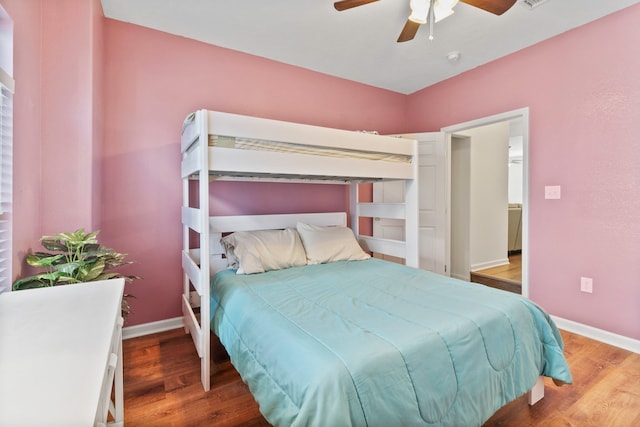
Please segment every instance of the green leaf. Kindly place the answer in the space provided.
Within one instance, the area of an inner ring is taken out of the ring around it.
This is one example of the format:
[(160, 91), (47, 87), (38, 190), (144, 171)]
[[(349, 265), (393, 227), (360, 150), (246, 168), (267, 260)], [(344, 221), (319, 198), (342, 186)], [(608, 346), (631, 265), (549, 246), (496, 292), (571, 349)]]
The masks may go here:
[(77, 278), (83, 282), (95, 280), (104, 270), (105, 266), (105, 262), (103, 260), (99, 260), (92, 264), (88, 264), (84, 265), (79, 268)]
[(62, 275), (58, 278), (58, 284), (68, 284), (83, 283), (84, 281), (78, 279), (72, 276)]
[(74, 232), (65, 232), (50, 236), (44, 236), (41, 238), (41, 242), (47, 249), (68, 252), (72, 252), (88, 244), (98, 244), (96, 237), (99, 231), (91, 232), (93, 233), (86, 234), (83, 229), (79, 229)]
[(66, 244), (62, 243), (56, 239), (53, 238), (49, 239), (42, 238), (41, 241), (42, 246), (46, 249), (52, 251), (66, 252), (67, 248)]
[(95, 280), (106, 280), (118, 278), (123, 277), (119, 274), (121, 273), (113, 272), (107, 272), (99, 275)]
[(25, 278), (15, 282), (12, 289), (15, 291), (29, 289), (47, 287), (51, 285), (47, 282), (36, 280), (32, 280), (29, 278)]
[(78, 270), (87, 263), (80, 261), (71, 262), (58, 264), (53, 267), (58, 271), (65, 274), (65, 275), (74, 276), (77, 270)]
[(58, 261), (65, 257), (62, 255), (55, 255), (38, 252), (26, 255), (26, 260), (29, 265), (36, 267), (51, 267)]
[(85, 240), (90, 241), (92, 242), (90, 243), (97, 243), (97, 236), (100, 232), (100, 230), (97, 230), (95, 231), (85, 235)]
[(73, 232), (66, 232), (60, 233), (54, 236), (57, 239), (65, 242), (74, 244), (80, 242), (84, 239), (85, 234), (84, 229), (80, 229)]
[(106, 265), (105, 269), (111, 269), (130, 264), (133, 262), (124, 260), (125, 254), (120, 254), (114, 253), (110, 255), (105, 255), (103, 259), (105, 260)]
[(56, 272), (51, 273), (44, 273), (31, 276), (16, 280), (12, 285), (13, 290), (18, 290), (36, 288), (53, 286), (57, 284), (59, 280), (60, 274)]
[(100, 231), (96, 231), (88, 234), (84, 233), (84, 229), (80, 229), (72, 233), (63, 233), (69, 243), (75, 245), (75, 246), (89, 244), (96, 244), (97, 242), (96, 236)]
[(83, 248), (83, 252), (86, 254), (90, 254), (99, 253), (101, 247), (99, 244), (95, 243), (86, 243)]
[(31, 276), (32, 277), (27, 277), (17, 280), (13, 284), (12, 289), (15, 291), (25, 289), (38, 288), (50, 286), (50, 282), (40, 280), (35, 277)]

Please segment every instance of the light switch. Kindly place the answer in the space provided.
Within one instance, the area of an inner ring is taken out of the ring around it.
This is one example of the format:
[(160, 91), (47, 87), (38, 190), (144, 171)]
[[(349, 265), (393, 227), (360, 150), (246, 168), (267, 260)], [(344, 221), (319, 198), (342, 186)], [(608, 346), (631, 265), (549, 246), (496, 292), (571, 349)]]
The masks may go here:
[(545, 199), (560, 199), (561, 197), (561, 187), (559, 186), (545, 186)]
[(591, 278), (585, 277), (581, 277), (580, 285), (581, 285), (580, 289), (582, 292), (591, 293), (593, 292), (593, 279)]

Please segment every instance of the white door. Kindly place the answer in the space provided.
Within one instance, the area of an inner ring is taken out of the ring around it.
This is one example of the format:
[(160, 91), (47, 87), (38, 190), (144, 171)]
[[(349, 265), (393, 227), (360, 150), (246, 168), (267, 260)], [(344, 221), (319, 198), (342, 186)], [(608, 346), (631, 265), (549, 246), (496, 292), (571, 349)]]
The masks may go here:
[[(419, 177), (418, 181), (419, 201), (419, 268), (448, 276), (445, 254), (446, 207), (445, 200), (445, 179), (446, 173), (444, 133), (439, 132), (402, 135), (418, 141), (419, 157)], [(396, 203), (404, 201), (404, 182), (400, 181), (374, 183), (373, 194), (374, 202)], [(375, 218), (373, 225), (374, 236), (398, 240), (404, 240), (404, 220)]]

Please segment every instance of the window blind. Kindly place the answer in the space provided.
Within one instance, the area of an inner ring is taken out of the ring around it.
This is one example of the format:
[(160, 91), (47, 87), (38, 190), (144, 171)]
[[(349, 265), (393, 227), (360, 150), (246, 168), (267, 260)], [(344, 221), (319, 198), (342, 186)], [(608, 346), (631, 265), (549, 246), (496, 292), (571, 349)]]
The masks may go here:
[(11, 289), (12, 281), (12, 209), (13, 139), (13, 104), (14, 82), (12, 75), (13, 71), (13, 55), (14, 51), (13, 34), (13, 22), (1, 4), (0, 7), (0, 293)]
[(0, 98), (0, 292), (11, 290), (12, 276), (12, 219), (11, 215), (12, 207), (12, 183), (13, 161), (13, 95), (8, 86), (12, 86), (12, 80), (7, 87), (4, 83), (6, 79), (3, 78), (0, 82), (0, 87), (1, 91)]

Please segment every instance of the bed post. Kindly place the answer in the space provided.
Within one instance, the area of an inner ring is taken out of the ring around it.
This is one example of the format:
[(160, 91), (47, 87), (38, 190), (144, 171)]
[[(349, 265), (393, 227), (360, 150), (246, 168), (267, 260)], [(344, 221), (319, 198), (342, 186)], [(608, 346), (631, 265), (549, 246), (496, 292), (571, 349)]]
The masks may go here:
[[(209, 218), (208, 125), (208, 112), (202, 109), (186, 119), (181, 139), (181, 148), (182, 154), (181, 173), (183, 181), (183, 204), (182, 208), (183, 242), (182, 258), (183, 278), (182, 308), (185, 331), (191, 335), (201, 362), (201, 380), (205, 391), (210, 389), (210, 365), (209, 361), (210, 347), (210, 318), (209, 295), (210, 253)], [(192, 231), (199, 234), (199, 247), (194, 249), (190, 237)], [(198, 184), (198, 204), (195, 208), (195, 197), (191, 194), (192, 182)], [(198, 315), (194, 307), (199, 307), (200, 311)]]
[(532, 406), (534, 405), (544, 397), (544, 377), (540, 376), (535, 384), (531, 390), (527, 394), (528, 405)]
[(349, 186), (349, 197), (350, 205), (349, 203), (350, 226), (355, 235), (356, 239), (360, 236), (359, 224), (359, 218), (360, 214), (358, 201), (359, 201), (359, 182), (351, 182)]
[(208, 138), (209, 116), (207, 110), (201, 110), (200, 135), (200, 143), (198, 148), (201, 150), (199, 181), (200, 243), (200, 284), (201, 288), (200, 317), (200, 321), (202, 337), (201, 344), (201, 380), (205, 391), (210, 390), (210, 290), (209, 286), (210, 278), (210, 241), (209, 218), (209, 197)]
[[(183, 290), (182, 294), (183, 314), (183, 326), (186, 333), (190, 333), (188, 322), (186, 321), (186, 317), (184, 305), (184, 299), (190, 295), (190, 280), (188, 275), (183, 266)], [(189, 233), (190, 227), (182, 217), (182, 235), (183, 239), (182, 256), (183, 260), (186, 254), (190, 252), (190, 244)], [(190, 181), (188, 176), (182, 176), (183, 190), (183, 196), (182, 213), (186, 209), (190, 209)]]
[(406, 253), (405, 262), (407, 266), (419, 268), (419, 204), (418, 181), (418, 148), (417, 141), (413, 141), (413, 157), (412, 162), (413, 178), (405, 181), (405, 231)]

